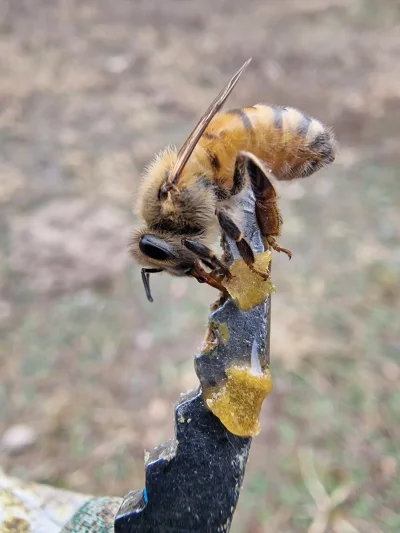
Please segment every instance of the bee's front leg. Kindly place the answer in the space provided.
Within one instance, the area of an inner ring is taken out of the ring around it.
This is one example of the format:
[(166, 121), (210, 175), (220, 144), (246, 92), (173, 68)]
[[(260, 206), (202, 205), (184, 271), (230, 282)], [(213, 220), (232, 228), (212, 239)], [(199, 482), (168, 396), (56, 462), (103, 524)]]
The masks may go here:
[(253, 154), (242, 151), (241, 156), (246, 165), (252, 189), (256, 199), (256, 214), (257, 222), (263, 237), (270, 247), (279, 252), (286, 253), (291, 260), (292, 255), (291, 251), (278, 245), (275, 239), (280, 233), (280, 228), (282, 224), (282, 217), (277, 202), (277, 194), (274, 187), (267, 174), (267, 169), (263, 167), (262, 162)]
[(184, 238), (181, 242), (186, 248), (192, 252), (209, 268), (214, 269), (218, 271), (229, 281), (232, 277), (228, 267), (221, 262), (210, 248), (203, 244), (196, 241), (190, 239)]
[(204, 270), (202, 268), (198, 263), (195, 263), (192, 268), (188, 273), (188, 275), (194, 277), (200, 283), (205, 283), (217, 289), (222, 292), (226, 295), (229, 296), (227, 289), (216, 279), (214, 278), (208, 273)]

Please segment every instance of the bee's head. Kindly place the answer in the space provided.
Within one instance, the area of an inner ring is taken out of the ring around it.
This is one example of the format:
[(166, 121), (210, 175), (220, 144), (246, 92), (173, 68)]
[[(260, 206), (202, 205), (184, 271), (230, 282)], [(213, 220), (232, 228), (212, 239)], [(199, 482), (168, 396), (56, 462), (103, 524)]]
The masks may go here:
[(146, 295), (149, 301), (153, 301), (150, 290), (149, 275), (150, 273), (166, 271), (171, 274), (177, 276), (183, 276), (190, 275), (195, 263), (195, 255), (181, 244), (182, 236), (151, 231), (147, 228), (134, 232), (131, 239), (130, 246), (130, 250), (131, 254), (138, 263), (145, 267), (142, 270), (142, 279)]
[(166, 271), (175, 276), (183, 276), (188, 275), (193, 266), (196, 259), (195, 255), (181, 244), (182, 236), (166, 233), (156, 232), (146, 229), (135, 231), (131, 239), (130, 246), (131, 254), (137, 262), (143, 266), (150, 268), (154, 268)]

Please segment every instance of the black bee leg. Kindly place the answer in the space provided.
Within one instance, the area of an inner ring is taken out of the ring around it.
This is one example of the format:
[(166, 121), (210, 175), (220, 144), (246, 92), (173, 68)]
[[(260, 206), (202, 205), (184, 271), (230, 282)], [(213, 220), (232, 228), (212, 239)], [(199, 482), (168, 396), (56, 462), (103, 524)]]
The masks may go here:
[(216, 256), (212, 250), (203, 244), (193, 240), (184, 238), (181, 242), (186, 248), (192, 252), (207, 266), (213, 269), (217, 269), (229, 280), (232, 276), (230, 272), (228, 267), (221, 262)]
[(149, 278), (151, 273), (157, 273), (162, 272), (162, 269), (150, 268), (142, 268), (141, 273), (142, 280), (145, 290), (146, 296), (149, 302), (153, 302), (153, 299), (151, 294)]
[(217, 279), (213, 278), (210, 274), (203, 270), (199, 264), (195, 263), (192, 268), (188, 273), (188, 275), (194, 277), (200, 283), (205, 283), (219, 290), (228, 296), (228, 293), (226, 289)]
[(216, 213), (221, 227), (225, 234), (236, 242), (236, 245), (240, 255), (243, 259), (251, 271), (252, 271), (264, 279), (264, 280), (268, 280), (270, 276), (269, 273), (262, 272), (254, 267), (255, 257), (253, 251), (248, 243), (244, 238), (242, 233), (235, 223), (224, 210), (217, 210)]
[(232, 196), (239, 194), (243, 189), (245, 185), (246, 177), (246, 160), (240, 153), (237, 157), (233, 177), (233, 183), (231, 189), (221, 188), (223, 187), (217, 187), (216, 192), (217, 197), (220, 201), (229, 199)]

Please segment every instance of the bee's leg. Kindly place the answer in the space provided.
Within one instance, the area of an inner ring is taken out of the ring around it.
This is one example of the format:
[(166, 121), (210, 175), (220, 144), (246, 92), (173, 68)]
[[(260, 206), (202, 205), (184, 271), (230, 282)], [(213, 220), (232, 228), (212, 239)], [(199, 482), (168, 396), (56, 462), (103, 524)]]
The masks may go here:
[(243, 189), (245, 185), (246, 177), (246, 160), (240, 153), (237, 157), (233, 177), (233, 183), (231, 189), (226, 189), (221, 187), (217, 187), (216, 192), (217, 196), (219, 200), (226, 200), (235, 195), (239, 194)]
[(184, 238), (181, 242), (186, 248), (195, 254), (201, 260), (208, 266), (212, 267), (211, 268), (220, 270), (223, 275), (229, 280), (232, 276), (230, 272), (228, 267), (221, 262), (216, 256), (212, 250), (203, 244), (193, 240)]
[(217, 280), (213, 278), (210, 274), (203, 270), (199, 264), (195, 263), (192, 268), (188, 273), (188, 275), (194, 277), (200, 283), (205, 283), (219, 290), (225, 294), (228, 295), (227, 289)]
[(268, 280), (270, 276), (269, 273), (262, 272), (255, 268), (254, 264), (255, 260), (255, 257), (252, 249), (248, 243), (244, 238), (242, 233), (235, 223), (224, 210), (217, 210), (216, 213), (221, 227), (227, 236), (235, 241), (240, 255), (242, 257), (249, 269), (261, 277), (265, 280)]
[(265, 169), (257, 157), (252, 154), (242, 152), (246, 161), (246, 165), (251, 184), (256, 200), (256, 214), (257, 222), (264, 240), (275, 250), (287, 254), (290, 260), (292, 255), (290, 251), (279, 246), (275, 241), (275, 237), (279, 236), (282, 223), (282, 218), (277, 203), (277, 194), (273, 185), (267, 175)]
[(280, 247), (276, 242), (274, 237), (272, 236), (267, 236), (269, 237), (265, 237), (265, 239), (269, 246), (275, 250), (279, 252), (282, 252), (286, 254), (289, 258), (289, 260), (290, 260), (292, 256), (292, 252), (289, 250), (285, 248)]

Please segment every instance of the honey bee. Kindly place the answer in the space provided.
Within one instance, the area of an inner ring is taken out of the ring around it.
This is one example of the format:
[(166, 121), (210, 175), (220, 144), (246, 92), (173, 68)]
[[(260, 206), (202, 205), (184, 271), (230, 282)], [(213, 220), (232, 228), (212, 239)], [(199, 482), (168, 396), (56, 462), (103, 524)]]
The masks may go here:
[[(216, 256), (211, 247), (218, 230), (235, 241), (239, 253), (249, 268), (266, 280), (270, 273), (256, 270), (254, 252), (240, 230), (240, 209), (237, 202), (238, 196), (246, 186), (250, 186), (254, 192), (256, 217), (265, 245), (291, 256), (291, 252), (279, 246), (276, 239), (280, 234), (282, 219), (277, 203), (277, 194), (269, 176), (273, 175), (277, 180), (289, 180), (309, 176), (335, 159), (336, 143), (332, 131), (320, 122), (293, 108), (258, 104), (250, 107), (219, 112), (251, 59), (249, 59), (233, 77), (211, 104), (179, 151), (173, 148), (166, 148), (148, 167), (139, 190), (136, 209), (145, 224), (144, 228), (134, 232), (130, 245), (130, 251), (135, 260), (142, 265), (142, 279), (148, 300), (153, 301), (150, 290), (149, 274), (165, 271), (175, 276), (191, 276), (226, 293), (220, 280), (231, 277), (228, 267)], [(210, 272), (204, 271), (204, 265)]]

